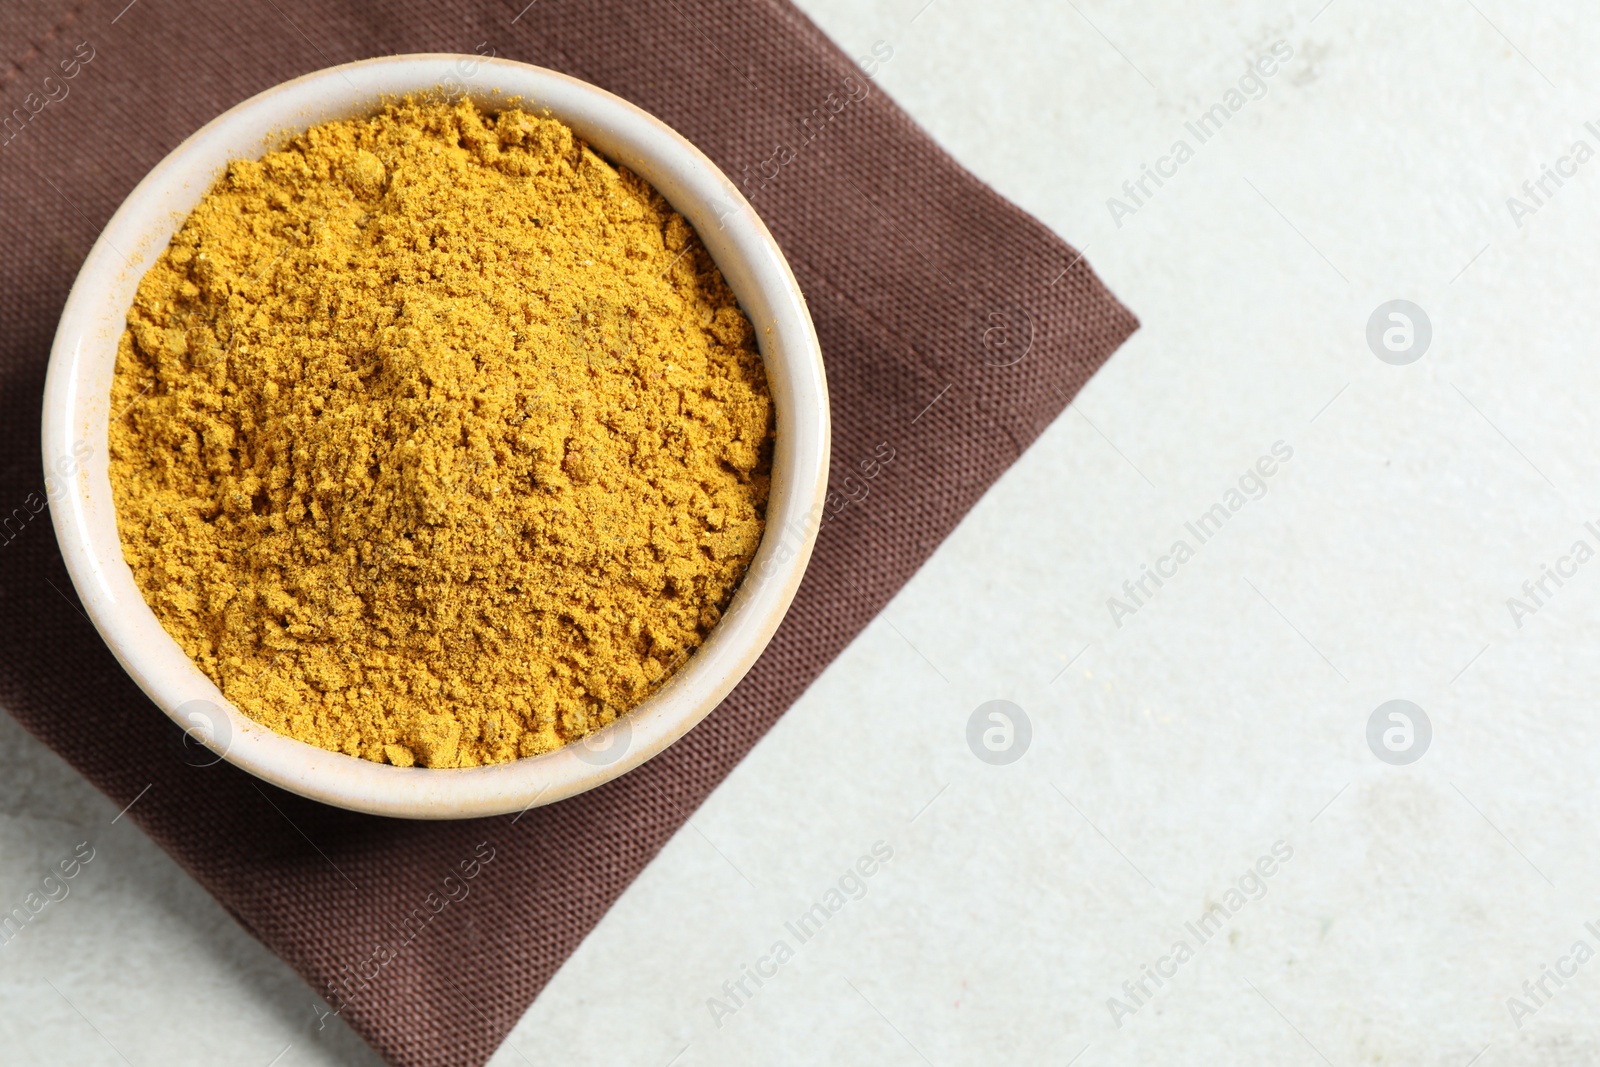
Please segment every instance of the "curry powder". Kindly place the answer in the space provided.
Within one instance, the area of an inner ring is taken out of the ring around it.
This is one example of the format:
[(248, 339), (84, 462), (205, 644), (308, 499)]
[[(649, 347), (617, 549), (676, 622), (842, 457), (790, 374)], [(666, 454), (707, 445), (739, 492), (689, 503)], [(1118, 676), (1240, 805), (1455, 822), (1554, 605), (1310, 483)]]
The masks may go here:
[(406, 97), (370, 118), (316, 126), (260, 160), (232, 162), (142, 280), (119, 346), (112, 396), (111, 478), (125, 558), (157, 619), (238, 708), (279, 733), (372, 761), (463, 768), (547, 752), (595, 730), (637, 704), (686, 659), (718, 621), (761, 540), (770, 476), (774, 412), (751, 326), (691, 228), (644, 180), (601, 159), (561, 122), (512, 107), (491, 112), (466, 101)]

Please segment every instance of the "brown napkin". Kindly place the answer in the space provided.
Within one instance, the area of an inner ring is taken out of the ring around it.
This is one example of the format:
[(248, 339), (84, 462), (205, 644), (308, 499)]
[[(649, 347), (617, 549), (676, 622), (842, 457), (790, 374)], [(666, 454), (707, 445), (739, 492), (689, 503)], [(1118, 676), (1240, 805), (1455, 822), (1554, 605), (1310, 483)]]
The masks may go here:
[[(33, 0), (0, 13), (0, 119), (0, 631), (0, 704), (83, 773), (132, 818), (395, 1065), (479, 1063), (488, 1058), (546, 982), (674, 832), (822, 670), (870, 620), (1137, 324), (1070, 248), (955, 164), (843, 53), (784, 0), (383, 0), (287, 0), (221, 5), (202, 0)], [(284, 79), (340, 62), (389, 53), (487, 51), (558, 69), (616, 92), (674, 125), (742, 184), (782, 245), (808, 298), (825, 353), (834, 412), (833, 488), (847, 504), (827, 521), (799, 597), (765, 656), (721, 707), (668, 752), (604, 788), (512, 819), (420, 824), (356, 815), (287, 795), (223, 764), (208, 767), (121, 671), (75, 603), (43, 505), (38, 416), (47, 351), (72, 278), (100, 228), (135, 182), (181, 139), (229, 106)], [(879, 67), (912, 43), (888, 39), (867, 57)]]

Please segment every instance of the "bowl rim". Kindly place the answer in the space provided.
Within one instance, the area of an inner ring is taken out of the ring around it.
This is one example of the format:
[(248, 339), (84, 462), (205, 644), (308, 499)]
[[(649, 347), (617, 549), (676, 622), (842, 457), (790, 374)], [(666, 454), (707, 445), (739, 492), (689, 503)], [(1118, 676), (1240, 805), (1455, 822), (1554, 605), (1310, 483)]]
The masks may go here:
[[(346, 809), (403, 818), (454, 819), (521, 812), (595, 788), (643, 764), (684, 735), (723, 700), (766, 648), (799, 588), (823, 514), (831, 440), (828, 394), (820, 347), (803, 295), (777, 243), (738, 188), (711, 160), (665, 123), (615, 94), (562, 73), (512, 60), (450, 53), (417, 53), (373, 58), (319, 70), (273, 86), (228, 109), (175, 146), (131, 191), (100, 234), (73, 283), (52, 345), (45, 385), (41, 440), (52, 522), (71, 580), (91, 622), (132, 679), (182, 730), (186, 759), (197, 766), (224, 761), (299, 795)], [(270, 730), (234, 707), (167, 634), (143, 598), (122, 555), (108, 473), (109, 388), (117, 343), (137, 283), (229, 160), (258, 157), (316, 123), (374, 113), (385, 99), (447, 87), (489, 107), (518, 102), (563, 120), (601, 155), (640, 174), (689, 220), (754, 325), (778, 418), (771, 491), (763, 540), (726, 612), (694, 654), (664, 685), (620, 719), (580, 742), (542, 755), (471, 769), (400, 768), (316, 747)]]

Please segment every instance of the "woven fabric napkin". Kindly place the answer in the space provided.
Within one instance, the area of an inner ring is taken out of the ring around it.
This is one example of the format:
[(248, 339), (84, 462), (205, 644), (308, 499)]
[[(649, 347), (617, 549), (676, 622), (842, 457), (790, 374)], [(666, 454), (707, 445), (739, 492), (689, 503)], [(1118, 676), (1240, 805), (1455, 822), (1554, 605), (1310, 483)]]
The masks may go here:
[[(833, 658), (856, 636), (1136, 325), (1073, 250), (955, 164), (872, 81), (907, 43), (885, 40), (861, 57), (846, 56), (785, 0), (380, 0), (281, 0), (220, 6), (205, 0), (30, 0), (0, 12), (0, 293), (0, 704), (114, 800), (152, 837), (396, 1067), (480, 1063), (489, 1057), (550, 977), (675, 831)], [(800, 594), (764, 657), (719, 709), (663, 755), (603, 788), (523, 816), (451, 823), (406, 822), (351, 814), (283, 793), (223, 764), (198, 768), (179, 731), (130, 683), (78, 608), (45, 513), (38, 417), (48, 348), (70, 284), (96, 234), (137, 180), (185, 136), (232, 104), (297, 74), (372, 55), (425, 51), (494, 54), (558, 69), (616, 92), (675, 126), (741, 184), (783, 247), (810, 303), (825, 355), (834, 416), (833, 503)]]

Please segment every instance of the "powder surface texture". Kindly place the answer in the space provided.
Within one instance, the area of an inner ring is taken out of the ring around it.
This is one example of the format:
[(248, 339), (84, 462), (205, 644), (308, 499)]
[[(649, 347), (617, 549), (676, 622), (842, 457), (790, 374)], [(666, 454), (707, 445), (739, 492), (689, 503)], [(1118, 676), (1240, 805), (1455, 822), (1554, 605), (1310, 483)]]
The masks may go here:
[(689, 225), (642, 179), (601, 159), (560, 122), (513, 108), (487, 112), (466, 101), (404, 99), (371, 118), (317, 126), (261, 159), (231, 164), (141, 282), (120, 343), (111, 401), (110, 474), (126, 562), (162, 625), (238, 708), (274, 730), (329, 749), (400, 766), (469, 767), (543, 753), (580, 738), (632, 708), (684, 662), (721, 617), (763, 534), (775, 419), (751, 326)]

